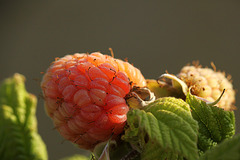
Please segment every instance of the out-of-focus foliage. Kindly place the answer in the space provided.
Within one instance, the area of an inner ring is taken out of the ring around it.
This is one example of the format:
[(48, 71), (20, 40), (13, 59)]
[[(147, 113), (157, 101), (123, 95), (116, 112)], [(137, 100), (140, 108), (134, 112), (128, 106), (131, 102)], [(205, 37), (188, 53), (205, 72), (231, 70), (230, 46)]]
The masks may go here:
[(36, 110), (37, 99), (34, 95), (27, 92), (25, 88), (25, 76), (15, 73), (13, 77), (7, 79), (2, 82), (0, 88), (0, 150), (0, 159), (3, 160), (46, 160), (48, 159), (46, 147), (40, 136), (37, 131), (37, 122), (35, 114)]
[(76, 154), (77, 155), (69, 156), (71, 157), (66, 157), (60, 160), (89, 160), (90, 158), (85, 156)]
[(231, 139), (227, 139), (223, 141), (223, 142), (212, 149), (207, 151), (206, 152), (200, 159), (201, 160), (239, 160), (240, 158), (240, 135), (236, 135)]

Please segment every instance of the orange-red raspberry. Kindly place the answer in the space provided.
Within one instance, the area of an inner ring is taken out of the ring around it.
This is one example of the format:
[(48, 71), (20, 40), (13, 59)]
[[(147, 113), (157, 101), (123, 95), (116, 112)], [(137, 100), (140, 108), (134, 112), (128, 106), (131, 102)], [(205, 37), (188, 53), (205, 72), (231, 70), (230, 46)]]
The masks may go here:
[(112, 137), (113, 139), (122, 132), (127, 118), (126, 115), (129, 109), (124, 98), (130, 91), (133, 85), (142, 87), (146, 85), (145, 80), (140, 71), (127, 62), (125, 62), (107, 55), (103, 55), (96, 51), (95, 53), (89, 54), (82, 53), (82, 54), (77, 53), (73, 55), (68, 55), (53, 62), (42, 79), (41, 87), (43, 91), (45, 102), (45, 108), (48, 114), (53, 120), (55, 126), (62, 136), (68, 140), (79, 145), (80, 148), (88, 149), (92, 150), (96, 144), (107, 140)]

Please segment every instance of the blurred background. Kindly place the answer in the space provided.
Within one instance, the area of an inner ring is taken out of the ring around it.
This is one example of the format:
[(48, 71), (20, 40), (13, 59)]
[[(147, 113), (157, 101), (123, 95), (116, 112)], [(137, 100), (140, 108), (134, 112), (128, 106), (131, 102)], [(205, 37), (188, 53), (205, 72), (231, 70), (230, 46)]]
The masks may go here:
[[(240, 89), (240, 76), (239, 72), (240, 66), (240, 23), (239, 19), (240, 13), (240, 1), (176, 1), (145, 1), (141, 0), (125, 1), (91, 1), (75, 0), (27, 1), (23, 0), (21, 1), (1, 0), (0, 5), (0, 66), (1, 70), (0, 75), (0, 80), (13, 75), (16, 71), (26, 76), (27, 80), (26, 85), (28, 91), (37, 95), (41, 95), (41, 91), (39, 85), (42, 77), (41, 72), (46, 70), (55, 57), (59, 57), (77, 52), (88, 52), (99, 51), (110, 55), (108, 48), (113, 48), (115, 57), (121, 59), (128, 58), (129, 62), (134, 64), (134, 66), (140, 69), (146, 78), (156, 78), (167, 70), (170, 73), (177, 74), (183, 66), (195, 60), (199, 60), (201, 65), (211, 67), (210, 63), (213, 61), (218, 69), (223, 70), (232, 75), (234, 87), (237, 91)], [(79, 149), (63, 139), (54, 128), (51, 120), (46, 116), (43, 105), (43, 99), (39, 98), (37, 113), (39, 131), (48, 148), (49, 156), (49, 160), (54, 160), (77, 153), (90, 154), (87, 152)], [(238, 93), (236, 105), (239, 109), (235, 111), (237, 124), (237, 133), (240, 133), (240, 100)]]

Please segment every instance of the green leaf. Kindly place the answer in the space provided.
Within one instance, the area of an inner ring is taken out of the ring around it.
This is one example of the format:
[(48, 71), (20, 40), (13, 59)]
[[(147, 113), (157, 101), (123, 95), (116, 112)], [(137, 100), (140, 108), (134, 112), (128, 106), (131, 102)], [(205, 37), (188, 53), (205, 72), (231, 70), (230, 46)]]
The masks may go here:
[(186, 101), (190, 106), (192, 110), (192, 115), (195, 120), (198, 121), (199, 127), (199, 135), (198, 146), (201, 151), (205, 151), (211, 148), (225, 139), (230, 138), (235, 134), (235, 119), (234, 112), (232, 111), (225, 111), (222, 109), (215, 106), (209, 105), (205, 102), (196, 98), (196, 97), (190, 94), (188, 94), (186, 98)]
[(240, 135), (237, 135), (233, 137), (234, 138), (224, 140), (224, 141), (212, 149), (207, 151), (206, 151), (204, 155), (200, 157), (200, 160), (239, 160), (240, 158)]
[(69, 156), (71, 157), (66, 157), (60, 160), (90, 160), (90, 158), (83, 155), (75, 154), (77, 155)]
[(8, 78), (1, 84), (0, 89), (0, 141), (1, 145), (0, 150), (0, 159), (29, 160), (47, 160), (47, 155), (46, 146), (37, 132), (37, 122), (35, 114), (36, 110), (37, 99), (34, 95), (30, 94), (26, 91), (24, 82), (25, 80), (24, 76), (19, 74), (15, 74), (12, 78)]
[(141, 158), (143, 160), (148, 160), (152, 159), (157, 160), (182, 160), (184, 159), (182, 155), (178, 154), (176, 154), (172, 151), (168, 149), (164, 149), (162, 148), (160, 149), (159, 145), (156, 145), (154, 141), (150, 141), (145, 145), (145, 149), (143, 153), (142, 151)]
[(109, 150), (110, 144), (111, 146), (116, 145), (116, 142), (114, 141), (109, 140), (109, 141), (102, 142), (95, 146), (93, 153), (95, 158), (98, 159), (103, 159), (101, 160), (108, 159), (109, 159)]
[(149, 105), (143, 110), (136, 109), (128, 112), (128, 116), (127, 123), (129, 127), (127, 128), (123, 137), (124, 140), (130, 142), (141, 154), (141, 159), (172, 159), (181, 159), (184, 157), (190, 160), (195, 160), (198, 158), (197, 139), (198, 126), (197, 122), (193, 119), (191, 115), (190, 108), (187, 103), (180, 99), (166, 97), (158, 99), (154, 102)]
[(98, 159), (99, 160), (110, 160), (109, 152), (110, 144), (108, 143), (110, 143), (108, 140), (107, 142), (103, 149), (101, 154)]

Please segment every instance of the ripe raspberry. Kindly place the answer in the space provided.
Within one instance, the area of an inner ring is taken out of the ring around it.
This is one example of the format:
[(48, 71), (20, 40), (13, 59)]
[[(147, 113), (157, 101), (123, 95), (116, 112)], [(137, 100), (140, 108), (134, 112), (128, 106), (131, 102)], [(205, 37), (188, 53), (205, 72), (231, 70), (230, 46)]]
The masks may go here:
[(84, 53), (80, 54), (68, 55), (53, 62), (44, 76), (41, 85), (45, 100), (45, 108), (48, 114), (53, 120), (56, 127), (62, 136), (68, 140), (79, 145), (80, 148), (92, 150), (96, 144), (107, 140), (111, 137), (114, 138), (122, 132), (127, 118), (126, 115), (129, 109), (124, 98), (130, 91), (133, 85), (144, 87), (146, 83), (144, 78), (139, 70), (127, 62), (124, 62), (107, 55), (103, 55), (98, 52), (96, 52), (89, 55)]
[(221, 94), (225, 88), (225, 92), (223, 96), (219, 102), (218, 102), (217, 106), (226, 110), (233, 110), (234, 108), (233, 104), (235, 101), (235, 92), (233, 89), (232, 83), (230, 81), (230, 77), (226, 78), (224, 73), (220, 72), (217, 72), (209, 68), (202, 68), (199, 66), (184, 66), (178, 76), (178, 77), (186, 83), (188, 87), (191, 87), (191, 93), (195, 95), (203, 98), (207, 100), (212, 102), (218, 99)]

